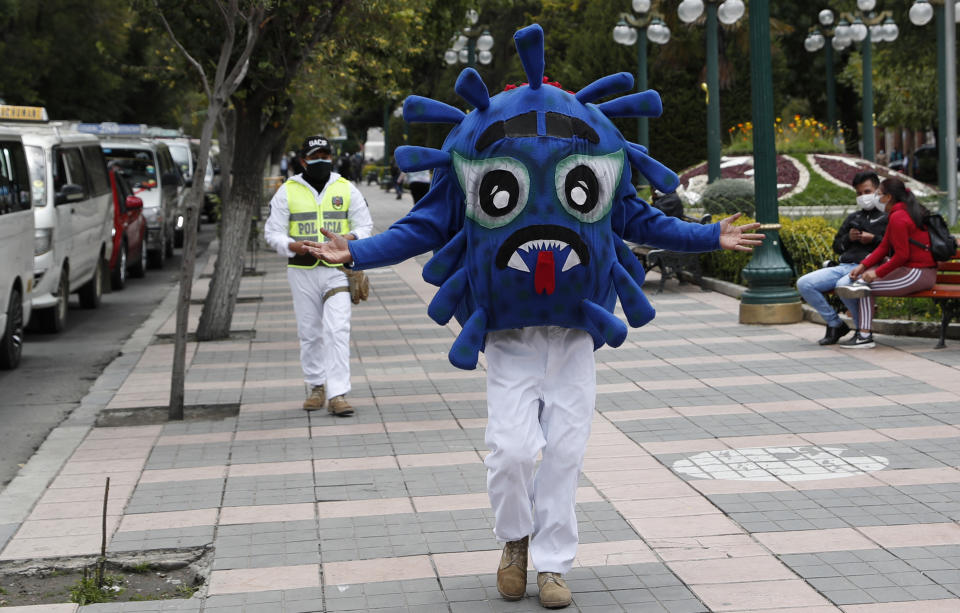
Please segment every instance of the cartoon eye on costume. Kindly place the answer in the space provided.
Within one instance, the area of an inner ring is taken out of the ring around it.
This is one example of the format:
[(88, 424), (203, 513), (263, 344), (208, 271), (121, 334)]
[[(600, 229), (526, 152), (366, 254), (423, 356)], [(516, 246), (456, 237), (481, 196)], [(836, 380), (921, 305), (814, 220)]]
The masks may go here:
[(623, 168), (624, 151), (620, 150), (610, 154), (599, 156), (576, 154), (563, 159), (556, 165), (555, 186), (557, 195), (564, 208), (579, 221), (586, 223), (593, 223), (603, 218), (610, 209), (617, 186), (620, 182)]
[(528, 171), (523, 164), (512, 158), (492, 158), (472, 160), (453, 153), (453, 160), (459, 181), (466, 197), (466, 212), (469, 218), (484, 227), (491, 229), (503, 226), (511, 222), (521, 213), (527, 202), (530, 184)]

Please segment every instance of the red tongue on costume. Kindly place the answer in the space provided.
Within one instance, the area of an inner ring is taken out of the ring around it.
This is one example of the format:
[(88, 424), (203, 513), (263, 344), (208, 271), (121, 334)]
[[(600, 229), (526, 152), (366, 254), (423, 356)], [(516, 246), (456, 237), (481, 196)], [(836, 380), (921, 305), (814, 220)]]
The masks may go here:
[(555, 274), (554, 255), (552, 250), (544, 250), (539, 252), (534, 275), (535, 292), (539, 294), (541, 293), (552, 294), (555, 289)]

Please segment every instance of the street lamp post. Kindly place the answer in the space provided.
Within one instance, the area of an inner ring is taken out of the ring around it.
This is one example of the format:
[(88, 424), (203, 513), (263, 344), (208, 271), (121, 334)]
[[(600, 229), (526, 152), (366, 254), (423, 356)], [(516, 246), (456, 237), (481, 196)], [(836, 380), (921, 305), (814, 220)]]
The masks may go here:
[(762, 324), (793, 323), (802, 320), (802, 310), (799, 294), (790, 284), (794, 272), (784, 259), (780, 247), (777, 183), (777, 167), (775, 145), (772, 72), (770, 50), (769, 0), (752, 0), (749, 18), (750, 32), (751, 86), (754, 155), (756, 212), (761, 231), (766, 235), (763, 243), (755, 248), (750, 261), (741, 273), (750, 285), (741, 298), (739, 317), (741, 323)]
[(955, 39), (956, 5), (952, 0), (932, 0), (915, 0), (909, 11), (909, 20), (916, 26), (926, 25), (935, 14), (936, 18), (938, 105), (938, 186), (944, 197), (941, 203), (941, 212), (947, 215), (952, 226), (957, 220), (956, 153), (955, 136), (956, 132)]
[[(625, 12), (621, 14), (619, 21), (613, 30), (613, 37), (615, 42), (627, 46), (637, 43), (638, 59), (637, 84), (638, 91), (643, 91), (647, 89), (647, 40), (660, 45), (666, 44), (670, 38), (670, 30), (664, 23), (661, 15), (651, 12), (651, 0), (632, 0), (632, 8), (636, 16)], [(638, 138), (637, 143), (645, 147), (649, 147), (648, 117), (640, 117), (638, 121)]]
[[(836, 99), (834, 69), (834, 60), (833, 56), (834, 50), (840, 51), (847, 47), (849, 43), (845, 39), (836, 37), (836, 31), (840, 27), (834, 28), (835, 18), (834, 13), (829, 9), (823, 9), (818, 15), (818, 19), (823, 29), (822, 33), (818, 27), (813, 27), (804, 42), (806, 50), (812, 53), (825, 48), (827, 112), (827, 124), (832, 129), (837, 129)], [(841, 23), (846, 24), (843, 20)]]
[(444, 61), (451, 66), (459, 62), (475, 68), (477, 62), (484, 65), (491, 63), (493, 56), (490, 50), (494, 44), (494, 38), (486, 28), (476, 25), (479, 20), (479, 13), (474, 9), (469, 9), (466, 14), (467, 25), (461, 31), (454, 35), (451, 46), (444, 54)]
[(721, 138), (719, 96), (718, 37), (718, 21), (726, 25), (733, 25), (744, 15), (745, 7), (743, 0), (683, 0), (678, 7), (678, 17), (685, 23), (692, 23), (701, 17), (706, 7), (707, 107), (708, 183), (712, 182), (720, 177)]
[(873, 13), (877, 0), (857, 0), (858, 14), (844, 13), (844, 18), (851, 24), (845, 33), (853, 42), (862, 43), (862, 84), (863, 88), (862, 101), (862, 129), (863, 157), (871, 162), (875, 161), (874, 122), (872, 75), (872, 43), (891, 42), (898, 38), (899, 28), (893, 20), (891, 11), (884, 11), (878, 14)]

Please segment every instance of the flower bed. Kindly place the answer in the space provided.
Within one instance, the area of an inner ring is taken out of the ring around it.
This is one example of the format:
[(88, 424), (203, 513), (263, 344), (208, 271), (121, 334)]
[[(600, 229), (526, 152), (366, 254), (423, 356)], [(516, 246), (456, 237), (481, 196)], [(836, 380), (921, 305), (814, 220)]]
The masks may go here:
[(919, 197), (933, 196), (935, 192), (933, 188), (906, 175), (883, 166), (858, 157), (846, 154), (825, 154), (816, 153), (807, 155), (807, 161), (816, 173), (833, 184), (853, 190), (850, 183), (857, 172), (868, 171), (876, 172), (881, 179), (893, 177), (900, 179)]
[[(778, 198), (784, 198), (789, 197), (804, 190), (809, 182), (809, 172), (799, 161), (788, 155), (777, 155), (777, 178)], [(707, 163), (702, 163), (683, 171), (680, 175), (680, 185), (678, 192), (687, 204), (696, 204), (700, 199), (707, 184)], [(745, 179), (752, 180), (754, 175), (754, 164), (752, 156), (725, 156), (721, 158), (720, 178), (727, 179)]]

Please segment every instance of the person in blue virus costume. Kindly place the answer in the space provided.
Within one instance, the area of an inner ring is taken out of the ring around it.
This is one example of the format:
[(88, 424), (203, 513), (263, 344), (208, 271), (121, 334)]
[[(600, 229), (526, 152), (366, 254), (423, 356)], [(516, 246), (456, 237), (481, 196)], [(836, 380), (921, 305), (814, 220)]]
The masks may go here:
[(454, 90), (475, 108), (469, 114), (432, 99), (410, 96), (403, 105), (406, 121), (455, 124), (440, 150), (408, 146), (397, 148), (396, 157), (404, 171), (435, 169), (429, 193), (383, 234), (351, 242), (324, 231), (327, 241), (309, 245), (316, 257), (360, 269), (390, 265), (431, 250), (437, 250), (422, 272), (425, 280), (440, 287), (427, 311), (441, 325), (456, 317), (463, 327), (448, 355), (454, 366), (475, 369), (480, 351), (486, 352), (488, 419), (486, 431), (488, 490), (495, 517), (495, 536), (505, 545), (496, 580), (501, 595), (510, 601), (525, 596), (528, 550), (537, 569), (540, 603), (552, 609), (567, 606), (572, 598), (562, 576), (571, 568), (578, 542), (575, 495), (595, 405), (595, 349), (605, 344), (618, 347), (625, 339), (628, 327), (612, 313), (618, 297), (629, 325), (639, 327), (653, 319), (654, 310), (640, 289), (645, 273), (623, 239), (677, 251), (750, 250), (763, 236), (748, 233), (758, 225), (733, 226), (735, 216), (713, 225), (692, 224), (666, 216), (638, 198), (631, 181), (631, 166), (637, 168), (659, 191), (672, 192), (679, 183), (675, 174), (647, 155), (646, 148), (626, 141), (609, 118), (660, 115), (663, 107), (655, 90), (636, 93), (597, 104), (597, 100), (633, 88), (629, 72), (604, 77), (573, 94), (544, 79), (543, 30), (535, 24), (518, 31), (514, 40), (529, 82), (491, 97), (477, 72), (469, 67), (459, 75)]

